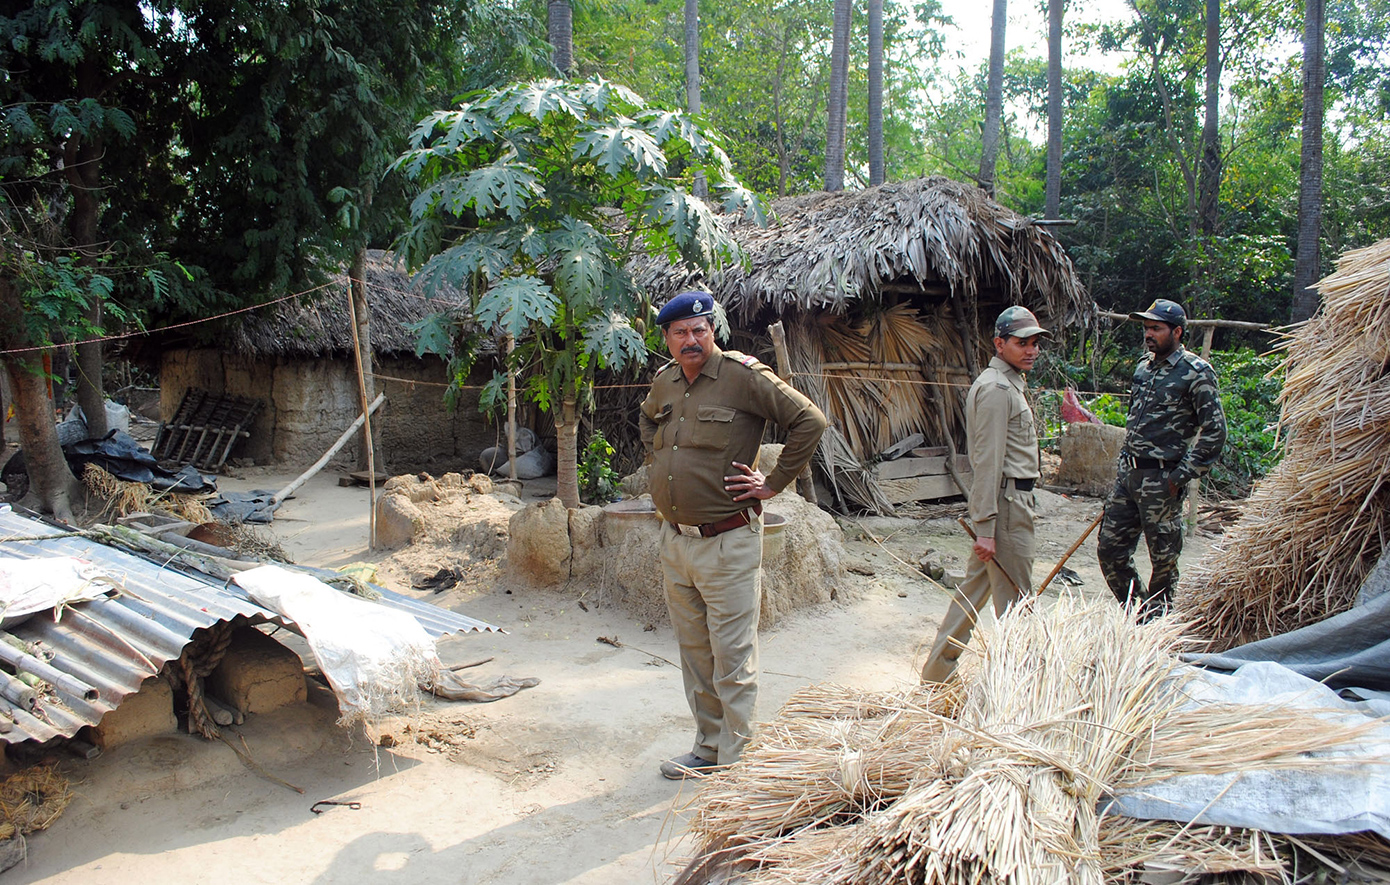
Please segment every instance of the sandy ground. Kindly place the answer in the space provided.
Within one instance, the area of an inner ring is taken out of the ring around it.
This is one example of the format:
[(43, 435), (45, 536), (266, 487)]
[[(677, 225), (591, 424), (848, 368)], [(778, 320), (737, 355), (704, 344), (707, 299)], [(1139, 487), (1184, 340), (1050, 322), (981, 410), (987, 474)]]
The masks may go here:
[[(5, 874), (6, 882), (83, 883), (175, 882), (446, 883), (529, 885), (665, 882), (689, 845), (680, 841), (692, 786), (664, 780), (656, 770), (661, 760), (689, 749), (692, 731), (669, 627), (645, 625), (613, 607), (578, 606), (579, 594), (523, 590), (501, 570), (441, 596), (394, 586), (505, 628), (508, 633), (452, 637), (438, 643), (445, 664), (495, 659), (464, 673), (479, 680), (498, 674), (540, 677), (541, 685), (492, 704), (426, 702), (418, 713), (425, 739), (385, 749), (335, 726), (336, 704), (326, 689), (311, 692), (310, 703), (250, 718), (228, 735), (244, 743), (263, 774), (246, 767), (228, 745), (181, 734), (148, 738), (115, 748), (91, 762), (64, 757), (61, 768), (73, 782), (76, 800), (50, 830), (30, 836), (28, 861)], [(969, 542), (950, 516), (933, 519), (841, 519), (851, 571), (836, 602), (794, 615), (762, 637), (761, 711), (770, 717), (794, 690), (829, 680), (868, 689), (911, 685), (947, 602), (945, 591), (914, 568), (929, 548), (961, 561)], [(279, 511), (272, 534), (297, 562), (331, 567), (382, 557), (367, 550), (368, 492), (336, 485), (338, 473), (329, 469), (311, 481)], [(1037, 582), (1099, 511), (1099, 500), (1042, 494)], [(1080, 593), (1107, 593), (1096, 567), (1093, 538), (1070, 562), (1084, 581)], [(221, 482), (225, 489), (279, 488), (287, 477), (267, 473)], [(1199, 556), (1210, 540), (1200, 535), (1189, 542), (1183, 561)], [(311, 804), (328, 799), (361, 804), (310, 813)], [(547, 496), (543, 485), (527, 483), (526, 500)], [(623, 649), (598, 642), (600, 636), (619, 639)]]

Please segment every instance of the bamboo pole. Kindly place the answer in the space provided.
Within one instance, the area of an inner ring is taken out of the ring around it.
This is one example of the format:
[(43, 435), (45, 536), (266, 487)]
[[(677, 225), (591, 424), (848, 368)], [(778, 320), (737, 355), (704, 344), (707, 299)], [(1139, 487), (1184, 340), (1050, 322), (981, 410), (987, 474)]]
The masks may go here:
[(97, 689), (35, 657), (13, 647), (7, 642), (0, 642), (0, 660), (10, 664), (17, 669), (29, 672), (47, 681), (60, 690), (88, 701), (95, 700), (98, 696)]
[(509, 478), (514, 484), (517, 480), (516, 463), (517, 401), (516, 375), (513, 364), (513, 356), (516, 346), (515, 337), (509, 333), (505, 338), (505, 345), (507, 381), (507, 435)]
[(1036, 593), (1040, 595), (1061, 570), (1066, 562), (1085, 541), (1101, 522), (1104, 514), (1103, 509), (1088, 526), (1083, 533), (1062, 556), (1040, 585)]
[[(790, 384), (791, 375), (789, 349), (787, 345), (785, 329), (780, 320), (767, 327), (772, 339), (777, 366), (777, 374)], [(797, 491), (811, 504), (818, 504), (809, 461), (796, 478)]]
[(351, 438), (356, 431), (364, 425), (367, 416), (378, 409), (385, 400), (385, 394), (378, 395), (362, 415), (358, 416), (331, 447), (324, 453), (316, 463), (290, 483), (275, 494), (265, 508), (272, 509), (284, 500), (323, 468), (327, 463)]
[(348, 291), (349, 323), (352, 333), (362, 415), (364, 426), (364, 440), (367, 456), (369, 499), (369, 549), (374, 549), (376, 545), (375, 496), (375, 459), (366, 378), (363, 363), (363, 353), (358, 330), (355, 300), (350, 286)]

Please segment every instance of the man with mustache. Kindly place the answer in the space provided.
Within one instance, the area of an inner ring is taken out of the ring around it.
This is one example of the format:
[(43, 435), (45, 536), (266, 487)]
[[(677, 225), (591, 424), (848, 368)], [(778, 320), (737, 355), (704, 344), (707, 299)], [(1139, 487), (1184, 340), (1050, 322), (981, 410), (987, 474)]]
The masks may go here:
[[(707, 292), (684, 292), (672, 298), (656, 316), (673, 360), (658, 371), (641, 409), (640, 423), (653, 502), (661, 519), (659, 554), (670, 617), (679, 645), (684, 688), (697, 727), (692, 751), (661, 764), (662, 775), (677, 780), (735, 762), (751, 736), (757, 693), (758, 656), (757, 631), (761, 599), (762, 503), (790, 484), (809, 461), (826, 426), (825, 417), (815, 405), (752, 356), (719, 349), (713, 337), (714, 298)], [(788, 433), (777, 467), (765, 476), (758, 468), (759, 446), (769, 420)]]
[[(1142, 621), (1164, 615), (1170, 608), (1183, 541), (1182, 506), (1189, 481), (1205, 474), (1218, 458), (1226, 438), (1226, 424), (1215, 374), (1210, 364), (1182, 347), (1186, 319), (1184, 309), (1172, 300), (1158, 299), (1146, 311), (1129, 314), (1143, 323), (1146, 353), (1134, 373), (1124, 443), (1117, 465), (1117, 482), (1105, 502), (1097, 549), (1100, 568), (1119, 603), (1133, 606)], [(1137, 573), (1133, 557), (1141, 531), (1146, 539), (1152, 570), (1147, 589)]]
[(977, 618), (991, 600), (997, 616), (1019, 601), (1019, 592), (1031, 592), (1034, 551), (1034, 486), (1040, 474), (1039, 454), (1033, 413), (1025, 395), (1026, 373), (1033, 368), (1043, 337), (1051, 337), (1032, 312), (1018, 305), (1004, 310), (996, 319), (994, 343), (996, 355), (971, 386), (965, 405), (967, 444), (972, 473), (968, 510), (976, 537), (964, 580), (955, 592), (921, 673), (922, 683), (944, 683), (954, 675), (958, 657), (973, 631)]

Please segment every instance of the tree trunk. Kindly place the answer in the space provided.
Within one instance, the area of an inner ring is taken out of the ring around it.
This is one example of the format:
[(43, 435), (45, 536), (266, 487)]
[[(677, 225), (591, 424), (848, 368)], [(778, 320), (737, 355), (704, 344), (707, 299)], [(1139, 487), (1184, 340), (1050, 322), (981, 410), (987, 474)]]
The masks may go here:
[(1047, 115), (1048, 119), (1044, 218), (1055, 219), (1060, 218), (1060, 181), (1061, 177), (1063, 109), (1062, 80), (1062, 30), (1065, 0), (1048, 0), (1048, 65), (1047, 70), (1048, 92)]
[(553, 63), (561, 78), (569, 78), (574, 72), (573, 47), (573, 11), (570, 0), (548, 0), (548, 39), (553, 48)]
[(837, 191), (843, 189), (844, 177), (846, 132), (848, 64), (852, 9), (852, 0), (835, 0), (834, 9), (832, 55), (828, 102), (828, 116), (824, 178), (825, 191)]
[(869, 36), (868, 83), (868, 132), (869, 178), (870, 185), (882, 184), (885, 180), (885, 168), (883, 134), (883, 77), (884, 69), (883, 46), (883, 0), (869, 0), (868, 21)]
[(1319, 294), (1314, 287), (1320, 275), (1320, 234), (1322, 207), (1323, 143), (1323, 94), (1326, 70), (1324, 52), (1325, 0), (1306, 0), (1303, 45), (1304, 69), (1304, 93), (1296, 258), (1291, 320), (1298, 322), (1310, 319), (1319, 307)]
[[(684, 9), (684, 35), (687, 112), (693, 116), (698, 116), (701, 112), (699, 22), (698, 15), (698, 0), (685, 0)], [(696, 172), (694, 186), (695, 196), (702, 198), (708, 197), (708, 188), (703, 172)]]
[[(69, 225), (72, 241), (84, 264), (94, 269), (96, 257), (101, 249), (98, 239), (101, 188), (100, 173), (104, 143), (99, 139), (85, 140), (74, 134), (64, 146), (64, 171), (73, 204)], [(102, 373), (104, 360), (101, 340), (76, 344), (77, 383), (76, 398), (85, 418), (89, 437), (98, 438), (105, 436), (108, 431)], [(102, 328), (102, 305), (100, 297), (93, 292), (86, 313), (92, 338), (100, 337)], [(93, 75), (87, 62), (79, 66), (78, 77), (84, 94), (93, 94)]]
[(983, 130), (982, 151), (978, 180), (979, 186), (992, 196), (995, 192), (996, 163), (998, 152), (1002, 113), (1002, 96), (1007, 14), (1007, 0), (994, 0), (992, 20), (985, 121)]
[[(364, 403), (370, 403), (376, 396), (374, 377), (374, 352), (372, 346), (369, 306), (365, 286), (366, 264), (366, 249), (362, 248), (356, 253), (349, 271), (354, 320), (356, 325), (356, 339), (360, 352), (364, 391)], [(381, 439), (380, 423), (369, 422), (372, 442), (370, 460), (364, 432), (364, 441), (358, 453), (357, 466), (360, 471), (372, 469), (374, 473), (387, 471)]]
[(26, 357), (11, 356), (3, 358), (15, 401), (20, 446), (23, 450), (29, 482), (29, 490), (25, 505), (69, 523), (74, 520), (73, 507), (80, 494), (80, 485), (69, 468), (59, 443), (52, 405), (39, 359), (33, 355)]
[(567, 509), (576, 509), (581, 505), (578, 484), (577, 461), (577, 433), (578, 425), (575, 393), (567, 392), (562, 402), (561, 414), (556, 422), (557, 442), (557, 496)]
[(1198, 187), (1199, 192), (1197, 206), (1199, 229), (1204, 239), (1204, 249), (1210, 250), (1210, 241), (1217, 229), (1221, 164), (1219, 144), (1219, 91), (1221, 72), (1220, 22), (1220, 0), (1206, 0), (1205, 37), (1206, 42), (1205, 109), (1201, 140), (1201, 156)]

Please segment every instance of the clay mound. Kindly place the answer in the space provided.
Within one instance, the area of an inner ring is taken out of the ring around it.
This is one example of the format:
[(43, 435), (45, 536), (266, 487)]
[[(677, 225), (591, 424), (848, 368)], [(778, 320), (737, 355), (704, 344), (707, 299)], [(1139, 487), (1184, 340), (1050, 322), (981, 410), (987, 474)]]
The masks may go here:
[(1074, 488), (1080, 493), (1093, 496), (1103, 496), (1109, 493), (1115, 483), (1117, 459), (1125, 437), (1125, 429), (1121, 427), (1088, 423), (1068, 424), (1061, 440), (1061, 462), (1054, 483), (1059, 486)]
[[(645, 623), (664, 623), (668, 619), (657, 549), (660, 525), (646, 495), (614, 508), (586, 507), (567, 512), (557, 501), (534, 505), (516, 513), (509, 526), (508, 565), (535, 583), (553, 586), (568, 583), (571, 590), (598, 604), (617, 604)], [(765, 534), (761, 625), (768, 628), (795, 610), (836, 599), (845, 576), (842, 532), (833, 518), (789, 489), (764, 504), (767, 512), (785, 518), (783, 530)], [(768, 445), (761, 448), (760, 465), (765, 472), (774, 467), (781, 445)], [(645, 492), (643, 484), (629, 482), (625, 487)]]

